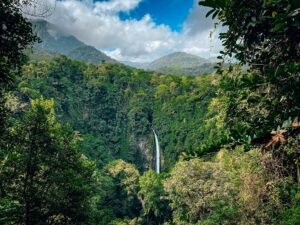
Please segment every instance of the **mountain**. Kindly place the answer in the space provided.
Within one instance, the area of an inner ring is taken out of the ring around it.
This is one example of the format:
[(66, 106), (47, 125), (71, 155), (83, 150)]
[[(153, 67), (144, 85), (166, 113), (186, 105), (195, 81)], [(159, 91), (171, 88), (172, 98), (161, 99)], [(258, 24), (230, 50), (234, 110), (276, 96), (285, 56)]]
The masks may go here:
[(95, 65), (103, 63), (117, 63), (117, 61), (111, 58), (102, 52), (91, 46), (81, 46), (72, 51), (68, 53), (68, 56), (72, 59), (79, 61), (82, 61), (89, 64), (95, 64)]
[(71, 35), (64, 32), (54, 25), (44, 20), (34, 20), (32, 22), (34, 30), (42, 42), (34, 45), (34, 49), (38, 50), (39, 51), (55, 53), (67, 54), (72, 51), (79, 47), (85, 46), (85, 44), (77, 39), (77, 38)]
[[(63, 54), (74, 60), (85, 62), (85, 63), (99, 65), (103, 63), (118, 63), (117, 61), (111, 58), (104, 53), (91, 46), (89, 46), (82, 42), (72, 35), (67, 33), (56, 26), (44, 20), (33, 20), (32, 22), (35, 32), (40, 38), (42, 42), (34, 45), (35, 52), (32, 58), (47, 57), (52, 57), (56, 55)], [(139, 63), (126, 61), (121, 63), (132, 67), (149, 71), (154, 71), (166, 74), (181, 75), (197, 75), (214, 72), (215, 59), (206, 59), (190, 54), (182, 52), (176, 52), (160, 58), (148, 63)]]
[[(90, 158), (96, 161), (99, 166), (104, 166), (114, 159), (121, 159), (133, 163), (141, 170), (151, 169), (154, 162), (154, 152), (152, 128), (156, 127), (161, 149), (161, 171), (166, 171), (172, 167), (183, 151), (197, 151), (200, 145), (206, 141), (212, 125), (206, 125), (206, 115), (211, 100), (215, 95), (216, 90), (213, 82), (216, 78), (212, 75), (206, 75), (199, 77), (178, 77), (140, 70), (120, 64), (104, 64), (97, 67), (83, 64), (81, 65), (65, 57), (59, 57), (40, 64), (30, 63), (30, 70), (25, 70), (19, 87), (20, 91), (19, 98), (26, 100), (39, 95), (49, 99), (55, 99), (55, 109), (61, 123), (71, 125), (73, 129), (79, 132), (86, 141), (82, 143), (82, 151)], [(46, 71), (41, 74), (37, 71)]]
[(149, 64), (148, 68), (152, 70), (156, 70), (161, 68), (170, 67), (179, 67), (181, 68), (194, 67), (207, 62), (205, 59), (197, 56), (182, 52), (176, 52), (169, 55), (165, 56), (164, 56), (156, 60), (155, 60)]
[(150, 63), (143, 63), (128, 61), (121, 61), (122, 64), (135, 68), (142, 69), (146, 69)]
[(125, 64), (133, 67), (150, 71), (155, 71), (166, 74), (181, 75), (198, 75), (206, 73), (210, 73), (214, 72), (214, 67), (216, 64), (216, 59), (206, 59), (190, 54), (183, 52), (177, 52), (164, 56), (149, 63), (142, 63), (126, 62), (122, 62)]
[(85, 62), (85, 63), (98, 65), (104, 62), (109, 63), (117, 63), (117, 61), (111, 58), (102, 52), (91, 46), (89, 46), (82, 42), (72, 35), (65, 32), (56, 26), (44, 20), (33, 20), (32, 22), (34, 30), (37, 35), (41, 39), (41, 43), (35, 44), (33, 48), (36, 50), (36, 55), (47, 55), (51, 56), (54, 55), (63, 54), (74, 60)]

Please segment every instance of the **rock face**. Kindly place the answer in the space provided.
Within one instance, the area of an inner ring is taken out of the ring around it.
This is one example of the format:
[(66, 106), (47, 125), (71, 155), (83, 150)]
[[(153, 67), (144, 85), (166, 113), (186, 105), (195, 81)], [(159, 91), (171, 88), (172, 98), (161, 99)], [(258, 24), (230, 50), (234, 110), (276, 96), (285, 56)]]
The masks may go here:
[(143, 169), (146, 171), (150, 169), (154, 169), (154, 163), (155, 159), (153, 149), (153, 144), (149, 143), (149, 140), (145, 138), (140, 138), (138, 142), (138, 144), (139, 150), (141, 154), (141, 158), (143, 162)]

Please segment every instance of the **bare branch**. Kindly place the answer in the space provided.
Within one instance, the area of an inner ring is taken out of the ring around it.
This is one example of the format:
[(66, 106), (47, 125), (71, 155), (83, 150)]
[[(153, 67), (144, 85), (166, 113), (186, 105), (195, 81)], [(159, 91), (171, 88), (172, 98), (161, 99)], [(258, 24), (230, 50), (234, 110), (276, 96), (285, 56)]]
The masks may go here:
[(21, 4), (21, 10), (23, 14), (28, 16), (35, 17), (47, 17), (51, 15), (55, 9), (56, 7), (56, 0), (20, 0)]

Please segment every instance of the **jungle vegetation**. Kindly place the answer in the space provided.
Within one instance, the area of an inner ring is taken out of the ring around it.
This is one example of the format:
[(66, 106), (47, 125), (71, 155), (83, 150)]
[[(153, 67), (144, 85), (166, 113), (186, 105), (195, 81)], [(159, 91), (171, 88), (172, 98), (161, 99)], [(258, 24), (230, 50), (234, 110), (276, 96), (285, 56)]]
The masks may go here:
[[(235, 58), (240, 62), (224, 67), (220, 63), (216, 74), (206, 74), (193, 77), (168, 75), (140, 70), (118, 64), (89, 65), (60, 56), (37, 60), (26, 56), (24, 51), (38, 40), (32, 32), (31, 24), (21, 13), (18, 0), (2, 0), (0, 4), (0, 17), (3, 24), (0, 28), (0, 209), (0, 223), (7, 225), (64, 225), (125, 225), (162, 224), (166, 225), (267, 224), (298, 225), (300, 220), (300, 123), (298, 119), (300, 108), (300, 3), (296, 0), (203, 0), (199, 4), (210, 8), (208, 15), (227, 28), (220, 36), (225, 48), (219, 59)], [(152, 170), (154, 161), (152, 127), (157, 128), (162, 150), (162, 174), (157, 174)], [(246, 66), (247, 70), (240, 68)]]

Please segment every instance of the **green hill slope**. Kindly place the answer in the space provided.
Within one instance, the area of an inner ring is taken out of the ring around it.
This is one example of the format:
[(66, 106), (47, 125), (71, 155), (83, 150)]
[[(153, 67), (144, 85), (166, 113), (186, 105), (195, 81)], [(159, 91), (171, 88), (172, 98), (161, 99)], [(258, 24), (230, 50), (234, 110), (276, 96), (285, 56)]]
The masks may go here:
[(152, 62), (148, 65), (148, 68), (154, 70), (159, 69), (165, 67), (171, 67), (176, 66), (184, 68), (189, 67), (193, 67), (198, 66), (204, 63), (207, 63), (207, 60), (203, 58), (186, 53), (182, 52), (176, 52), (171, 54), (160, 58)]
[(215, 71), (214, 67), (216, 64), (216, 59), (206, 59), (190, 54), (182, 52), (176, 52), (169, 55), (164, 56), (158, 59), (148, 63), (142, 63), (124, 62), (124, 64), (137, 68), (146, 70), (159, 72), (164, 74), (183, 75), (190, 75), (194, 76), (204, 74), (212, 73)]
[[(158, 131), (162, 152), (162, 169), (166, 170), (174, 164), (182, 152), (189, 151), (197, 151), (201, 145), (210, 134), (210, 128), (205, 126), (205, 120), (209, 102), (215, 94), (213, 82), (214, 76), (186, 77), (167, 76), (135, 69), (118, 64), (104, 64), (98, 67), (91, 65), (87, 65), (69, 60), (65, 57), (61, 57), (45, 62), (34, 62), (24, 67), (24, 78), (19, 84), (20, 96), (25, 102), (28, 97), (35, 98), (41, 95), (48, 99), (53, 97), (56, 102), (56, 110), (61, 122), (70, 124), (74, 129), (79, 131), (84, 138), (83, 149), (86, 154), (97, 161), (98, 165), (102, 166), (113, 159), (120, 158), (136, 164), (141, 170), (153, 168), (154, 158), (153, 137), (151, 127), (155, 127)], [(43, 70), (43, 76), (38, 72)]]
[(95, 48), (91, 46), (81, 46), (72, 51), (67, 54), (71, 59), (84, 62), (90, 64), (98, 65), (102, 63), (118, 63), (117, 61), (109, 57), (105, 54)]

